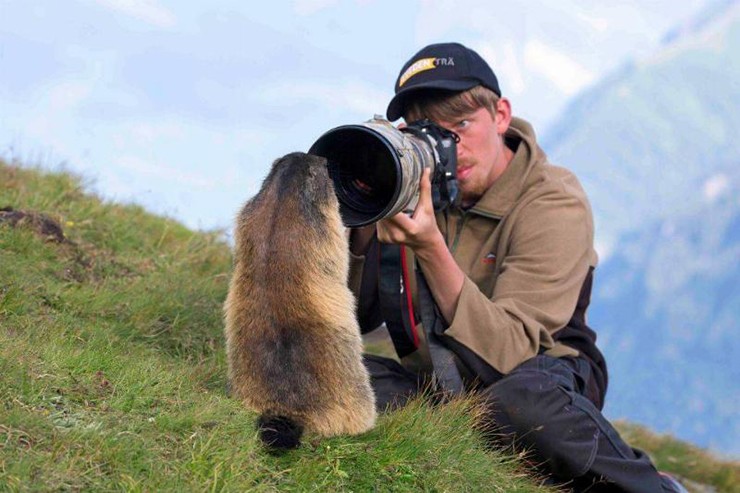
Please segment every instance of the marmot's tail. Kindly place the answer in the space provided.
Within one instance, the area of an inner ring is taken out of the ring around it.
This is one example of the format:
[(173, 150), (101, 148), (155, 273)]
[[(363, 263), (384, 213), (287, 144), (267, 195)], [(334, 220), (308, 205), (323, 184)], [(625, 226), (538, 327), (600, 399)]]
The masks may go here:
[(300, 441), (303, 431), (303, 427), (293, 419), (285, 416), (279, 416), (268, 414), (264, 414), (259, 417), (257, 424), (262, 442), (269, 448), (280, 450), (285, 450), (295, 448), (300, 445)]

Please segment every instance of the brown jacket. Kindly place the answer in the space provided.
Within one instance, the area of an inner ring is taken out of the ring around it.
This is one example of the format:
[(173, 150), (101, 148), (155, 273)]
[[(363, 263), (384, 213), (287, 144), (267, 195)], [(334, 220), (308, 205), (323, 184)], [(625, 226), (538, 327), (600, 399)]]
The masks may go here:
[[(444, 334), (452, 339), (452, 346), (471, 351), (500, 374), (506, 374), (521, 363), (542, 352), (557, 357), (579, 355), (579, 350), (558, 340), (557, 333), (578, 316), (585, 327), (585, 312), (590, 291), (590, 272), (598, 261), (593, 246), (594, 229), (591, 209), (585, 193), (575, 176), (568, 170), (549, 164), (543, 151), (538, 147), (532, 127), (522, 119), (514, 118), (506, 135), (507, 145), (516, 152), (505, 172), (472, 208), (465, 210), (455, 207), (437, 213), (438, 225), (455, 260), (466, 275), (454, 318)], [(364, 258), (354, 256), (351, 268), (350, 284), (360, 296), (358, 307), (362, 310), (373, 306), (364, 301), (360, 289)], [(361, 322), (375, 323), (378, 319), (359, 313)], [(468, 363), (466, 373), (480, 373)], [(582, 311), (577, 314), (577, 303)]]

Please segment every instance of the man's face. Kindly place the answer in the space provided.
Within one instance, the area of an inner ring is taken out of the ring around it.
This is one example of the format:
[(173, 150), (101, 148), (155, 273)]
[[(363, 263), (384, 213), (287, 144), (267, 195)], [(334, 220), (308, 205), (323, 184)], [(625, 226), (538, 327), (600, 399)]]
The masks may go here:
[(502, 136), (508, 127), (510, 119), (497, 108), (503, 100), (499, 100), (494, 116), (485, 108), (480, 108), (470, 113), (462, 115), (453, 121), (436, 122), (441, 126), (456, 133), (460, 138), (457, 148), (457, 176), (463, 207), (473, 205), (505, 170), (511, 157), (512, 153), (504, 144)]

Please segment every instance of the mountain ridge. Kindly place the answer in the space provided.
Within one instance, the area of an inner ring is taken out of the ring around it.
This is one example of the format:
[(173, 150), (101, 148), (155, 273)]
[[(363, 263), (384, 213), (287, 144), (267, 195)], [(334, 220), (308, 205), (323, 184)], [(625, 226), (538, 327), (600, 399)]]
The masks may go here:
[(570, 168), (577, 174), (591, 197), (597, 223), (597, 233), (603, 242), (611, 243), (622, 233), (643, 221), (690, 210), (699, 203), (692, 187), (719, 172), (731, 173), (740, 159), (740, 150), (733, 138), (740, 133), (740, 112), (732, 110), (740, 106), (740, 62), (734, 54), (740, 46), (740, 3), (734, 0), (714, 19), (716, 24), (724, 24), (723, 29), (710, 29), (709, 24), (703, 29), (713, 32), (710, 42), (698, 42), (697, 38), (689, 36), (681, 38), (682, 50), (676, 51), (677, 41), (662, 47), (650, 57), (627, 63), (572, 101), (561, 118), (544, 132), (541, 143), (553, 162)]
[(735, 403), (740, 392), (740, 343), (737, 338), (740, 316), (740, 205), (737, 198), (740, 185), (740, 110), (740, 58), (740, 1), (718, 1), (667, 35), (662, 46), (651, 55), (629, 62), (572, 101), (562, 118), (543, 136), (542, 145), (552, 162), (571, 168), (581, 180), (593, 204), (601, 263), (596, 272), (589, 322), (599, 334), (599, 344), (606, 355), (613, 376), (606, 407), (607, 415), (638, 422), (704, 446), (712, 446), (729, 455), (740, 457), (740, 405)]

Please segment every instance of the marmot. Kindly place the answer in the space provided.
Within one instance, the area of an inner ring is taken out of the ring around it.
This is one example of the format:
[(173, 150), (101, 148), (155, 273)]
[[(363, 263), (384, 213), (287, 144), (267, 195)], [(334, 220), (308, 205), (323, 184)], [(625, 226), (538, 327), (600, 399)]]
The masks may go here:
[(225, 330), (230, 389), (235, 396), (261, 415), (258, 424), (262, 441), (274, 448), (298, 447), (303, 429), (325, 436), (362, 433), (373, 427), (376, 418), (375, 401), (367, 370), (362, 361), (362, 341), (355, 313), (355, 299), (348, 287), (349, 249), (339, 212), (339, 205), (323, 158), (302, 153), (291, 153), (275, 161), (259, 192), (241, 210), (236, 223), (234, 270), (225, 304)]

